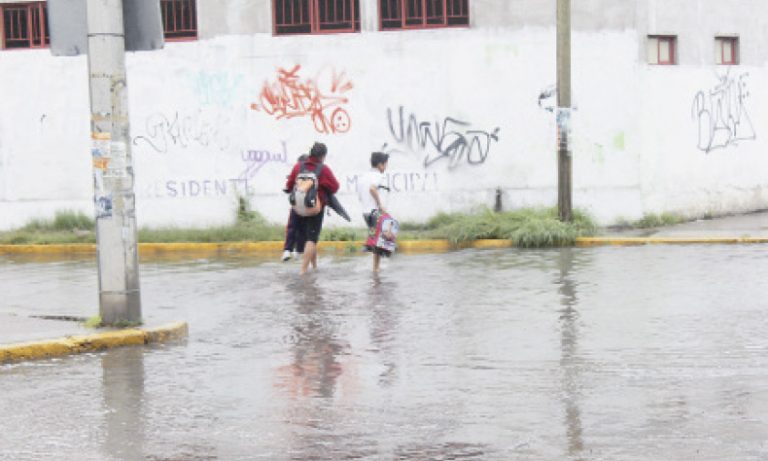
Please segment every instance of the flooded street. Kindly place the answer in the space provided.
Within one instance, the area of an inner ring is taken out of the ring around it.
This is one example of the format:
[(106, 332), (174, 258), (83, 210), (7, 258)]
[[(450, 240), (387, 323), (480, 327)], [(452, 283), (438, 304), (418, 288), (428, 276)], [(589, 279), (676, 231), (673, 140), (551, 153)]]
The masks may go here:
[[(252, 257), (142, 262), (142, 300), (146, 323), (188, 321), (191, 333), (186, 343), (134, 348), (0, 367), (0, 460), (147, 460), (154, 461), (243, 460), (298, 461), (321, 460), (489, 460), (766, 460), (768, 451), (768, 246), (678, 246), (537, 250), (468, 250), (444, 254), (400, 255), (386, 262), (380, 276), (370, 273), (370, 256), (322, 256), (318, 273), (300, 278), (297, 265)], [(18, 257), (0, 257), (0, 311), (91, 317), (98, 312), (95, 261), (35, 261)]]

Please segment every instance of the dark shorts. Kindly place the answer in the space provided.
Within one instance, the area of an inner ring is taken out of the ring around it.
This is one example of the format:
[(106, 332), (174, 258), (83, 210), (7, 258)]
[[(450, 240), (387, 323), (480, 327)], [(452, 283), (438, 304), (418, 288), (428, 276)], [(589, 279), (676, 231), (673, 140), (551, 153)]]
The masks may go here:
[(309, 217), (297, 216), (297, 225), (300, 233), (304, 236), (306, 241), (316, 243), (318, 242), (320, 233), (322, 229), (325, 208), (323, 207), (322, 211), (318, 215)]

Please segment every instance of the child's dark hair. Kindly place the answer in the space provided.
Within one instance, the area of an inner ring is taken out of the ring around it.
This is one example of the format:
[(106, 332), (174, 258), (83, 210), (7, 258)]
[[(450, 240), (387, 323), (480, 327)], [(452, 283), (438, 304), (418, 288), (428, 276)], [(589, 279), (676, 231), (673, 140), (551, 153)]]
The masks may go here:
[(306, 154), (302, 154), (298, 157), (297, 161), (300, 162), (304, 162), (308, 160), (309, 158), (310, 157)]
[(327, 153), (327, 148), (325, 144), (317, 142), (315, 142), (310, 151), (310, 156), (311, 156), (318, 159), (324, 157)]
[(371, 167), (376, 167), (380, 164), (385, 163), (388, 161), (389, 155), (385, 153), (379, 152), (373, 152), (370, 159)]

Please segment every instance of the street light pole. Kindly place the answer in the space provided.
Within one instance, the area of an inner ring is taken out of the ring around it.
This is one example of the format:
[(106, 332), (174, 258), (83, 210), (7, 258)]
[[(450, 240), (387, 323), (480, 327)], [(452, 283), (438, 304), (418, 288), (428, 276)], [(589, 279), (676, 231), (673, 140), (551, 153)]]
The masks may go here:
[(87, 0), (88, 59), (91, 117), (92, 149), (97, 246), (100, 316), (105, 325), (142, 323), (135, 210), (134, 175), (130, 145), (128, 105), (125, 63), (125, 38), (122, 0)]
[(558, 100), (557, 115), (558, 145), (558, 214), (560, 220), (568, 222), (572, 220), (572, 160), (570, 144), (571, 112), (571, 0), (557, 0), (557, 79)]

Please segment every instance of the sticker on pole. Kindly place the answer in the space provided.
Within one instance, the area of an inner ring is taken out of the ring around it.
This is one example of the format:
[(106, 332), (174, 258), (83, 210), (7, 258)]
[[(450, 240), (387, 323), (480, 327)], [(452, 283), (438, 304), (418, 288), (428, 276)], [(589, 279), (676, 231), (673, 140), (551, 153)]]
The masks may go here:
[(111, 157), (104, 176), (115, 178), (122, 178), (127, 177), (127, 146), (125, 142), (116, 141), (110, 143), (110, 149)]
[(112, 194), (107, 194), (103, 195), (98, 195), (94, 197), (96, 217), (96, 219), (107, 218), (111, 218), (113, 214), (113, 205)]
[(92, 133), (92, 142), (91, 153), (93, 161), (93, 167), (98, 170), (105, 171), (107, 170), (111, 157), (111, 133)]

